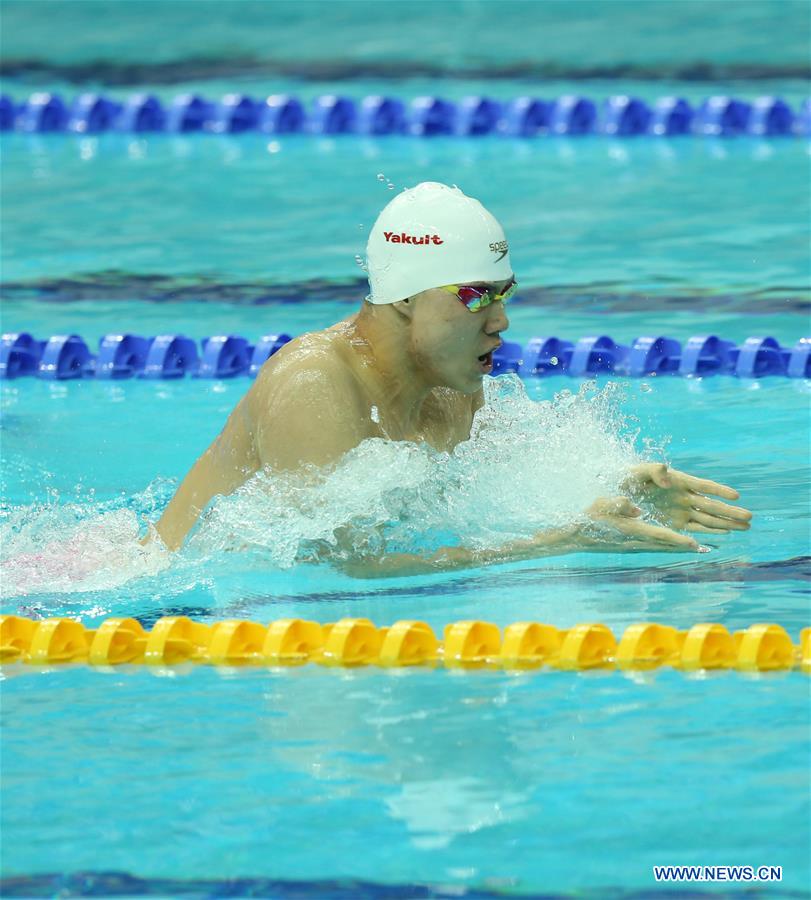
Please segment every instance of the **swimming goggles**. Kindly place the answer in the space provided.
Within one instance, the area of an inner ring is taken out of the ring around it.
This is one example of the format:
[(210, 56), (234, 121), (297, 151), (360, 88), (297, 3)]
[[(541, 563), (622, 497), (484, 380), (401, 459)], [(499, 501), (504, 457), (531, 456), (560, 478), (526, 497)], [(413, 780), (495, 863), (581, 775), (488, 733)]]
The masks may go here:
[(517, 286), (517, 280), (513, 279), (501, 293), (497, 293), (491, 288), (479, 288), (467, 285), (451, 285), (443, 286), (438, 289), (455, 295), (470, 312), (477, 312), (498, 301), (506, 302), (509, 297), (513, 294)]

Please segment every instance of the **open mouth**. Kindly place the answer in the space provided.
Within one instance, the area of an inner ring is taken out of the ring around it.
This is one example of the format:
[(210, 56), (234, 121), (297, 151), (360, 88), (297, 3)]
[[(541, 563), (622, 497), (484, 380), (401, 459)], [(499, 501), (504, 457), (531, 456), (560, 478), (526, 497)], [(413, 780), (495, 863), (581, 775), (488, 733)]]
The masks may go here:
[(479, 356), (478, 359), (482, 371), (486, 373), (492, 372), (493, 364), (493, 351), (491, 350), (484, 354)]

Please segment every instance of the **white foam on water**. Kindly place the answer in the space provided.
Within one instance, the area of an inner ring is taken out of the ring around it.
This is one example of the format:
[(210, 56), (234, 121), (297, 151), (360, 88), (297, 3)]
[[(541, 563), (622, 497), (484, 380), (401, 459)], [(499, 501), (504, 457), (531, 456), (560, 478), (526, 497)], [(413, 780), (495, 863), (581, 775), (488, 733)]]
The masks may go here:
[(231, 496), (214, 498), (179, 554), (168, 554), (156, 542), (143, 547), (139, 539), (145, 513), (154, 521), (170, 494), (161, 478), (121, 509), (90, 501), (6, 510), (0, 525), (2, 580), (0, 595), (7, 598), (48, 592), (69, 593), (115, 589), (135, 578), (152, 577), (167, 591), (195, 585), (240, 568), (288, 569), (304, 561), (335, 562), (361, 553), (400, 552), (428, 553), (440, 546), (459, 544), (477, 548), (502, 546), (507, 541), (584, 518), (583, 512), (597, 497), (616, 495), (628, 467), (639, 460), (634, 445), (637, 436), (621, 412), (622, 387), (612, 382), (598, 391), (592, 381), (584, 384), (576, 394), (564, 389), (550, 401), (532, 402), (517, 375), (484, 379), (486, 403), (474, 418), (470, 439), (446, 454), (424, 444), (376, 439), (365, 440), (334, 466), (297, 472), (259, 472)]
[[(359, 551), (422, 552), (449, 543), (463, 543), (472, 547), (496, 547), (511, 539), (528, 536), (542, 528), (559, 526), (577, 520), (597, 496), (614, 495), (629, 466), (639, 460), (633, 446), (636, 437), (619, 411), (620, 387), (611, 383), (599, 391), (589, 382), (576, 394), (562, 390), (553, 401), (533, 402), (517, 375), (486, 379), (486, 403), (475, 417), (470, 438), (448, 455), (425, 445), (374, 438), (362, 442), (333, 467), (298, 474), (260, 472), (233, 495), (213, 502), (182, 554), (202, 559), (216, 552), (249, 549), (284, 569), (305, 558), (344, 558)], [(344, 536), (339, 546), (335, 532)]]
[(48, 506), (27, 514), (16, 510), (11, 522), (5, 521), (0, 532), (3, 549), (1, 562), (0, 597), (5, 598), (44, 593), (70, 593), (110, 590), (139, 577), (154, 575), (169, 567), (170, 559), (159, 545), (142, 546), (139, 541), (140, 526), (136, 513), (129, 508), (97, 513), (89, 503), (78, 516), (70, 506)]

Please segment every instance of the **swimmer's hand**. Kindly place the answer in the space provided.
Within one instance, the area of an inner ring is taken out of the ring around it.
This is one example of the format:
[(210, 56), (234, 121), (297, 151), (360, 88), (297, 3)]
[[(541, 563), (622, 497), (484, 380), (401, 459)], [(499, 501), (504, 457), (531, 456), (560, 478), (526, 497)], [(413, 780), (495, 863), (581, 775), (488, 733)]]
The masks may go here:
[(341, 570), (352, 577), (365, 578), (406, 576), (479, 567), (501, 562), (524, 560), (584, 551), (599, 552), (707, 552), (708, 548), (702, 547), (692, 538), (667, 528), (640, 521), (641, 510), (627, 497), (598, 498), (586, 511), (588, 521), (539, 532), (527, 539), (518, 539), (498, 548), (469, 549), (463, 546), (442, 547), (429, 557), (402, 553), (355, 557), (337, 562)]
[(591, 522), (579, 526), (576, 537), (577, 549), (598, 552), (707, 552), (708, 548), (701, 547), (694, 539), (667, 528), (642, 521), (638, 518), (643, 511), (627, 497), (619, 496), (611, 498), (599, 498), (585, 511)]
[(730, 500), (737, 500), (740, 494), (731, 487), (706, 479), (695, 477), (662, 464), (645, 463), (632, 467), (622, 486), (638, 502), (648, 506), (659, 523), (673, 529), (714, 534), (725, 534), (732, 530), (749, 530), (752, 514), (748, 509), (708, 498), (705, 494), (710, 494)]

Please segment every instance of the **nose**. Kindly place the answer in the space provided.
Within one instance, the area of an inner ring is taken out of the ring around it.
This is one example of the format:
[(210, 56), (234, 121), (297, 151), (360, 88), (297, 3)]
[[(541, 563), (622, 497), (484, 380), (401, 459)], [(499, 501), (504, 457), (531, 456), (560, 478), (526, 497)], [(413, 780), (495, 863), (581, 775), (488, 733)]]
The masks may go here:
[(509, 329), (509, 320), (506, 314), (504, 301), (497, 301), (489, 306), (486, 310), (488, 314), (485, 327), (485, 331), (489, 334), (494, 334)]

